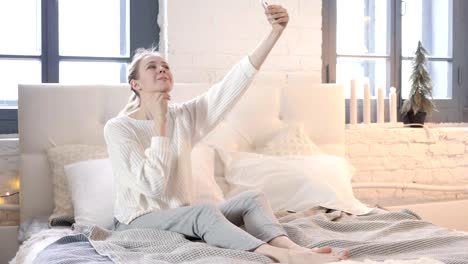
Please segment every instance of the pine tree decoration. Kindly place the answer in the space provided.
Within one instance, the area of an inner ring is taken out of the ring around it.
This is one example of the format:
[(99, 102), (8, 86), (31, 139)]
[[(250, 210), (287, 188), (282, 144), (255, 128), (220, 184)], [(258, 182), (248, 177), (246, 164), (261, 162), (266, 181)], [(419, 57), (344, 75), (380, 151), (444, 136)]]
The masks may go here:
[(415, 115), (419, 112), (426, 112), (429, 116), (434, 109), (435, 109), (435, 105), (432, 101), (432, 83), (431, 78), (427, 70), (426, 63), (427, 61), (426, 56), (428, 53), (422, 45), (421, 41), (418, 42), (418, 47), (415, 53), (415, 57), (413, 61), (413, 66), (412, 73), (410, 79), (411, 84), (411, 88), (408, 99), (404, 101), (402, 107), (401, 112), (403, 116), (408, 115)]

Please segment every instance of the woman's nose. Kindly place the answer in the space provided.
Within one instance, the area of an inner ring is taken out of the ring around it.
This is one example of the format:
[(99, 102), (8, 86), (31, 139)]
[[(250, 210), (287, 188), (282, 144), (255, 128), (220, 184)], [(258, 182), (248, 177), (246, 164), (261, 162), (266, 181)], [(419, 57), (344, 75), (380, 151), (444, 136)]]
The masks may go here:
[(164, 72), (165, 74), (166, 70), (164, 67), (160, 67), (159, 72), (162, 73)]

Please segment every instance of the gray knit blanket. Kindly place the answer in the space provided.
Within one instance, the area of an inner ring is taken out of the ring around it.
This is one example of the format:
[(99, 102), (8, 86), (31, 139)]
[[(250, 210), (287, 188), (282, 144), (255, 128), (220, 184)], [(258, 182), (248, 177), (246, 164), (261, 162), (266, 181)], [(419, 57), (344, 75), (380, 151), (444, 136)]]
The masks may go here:
[[(448, 264), (468, 264), (468, 234), (439, 227), (421, 220), (417, 215), (408, 210), (404, 210), (397, 212), (389, 212), (379, 209), (373, 210), (370, 214), (363, 216), (352, 216), (342, 212), (323, 209), (311, 209), (302, 212), (280, 215), (279, 219), (294, 242), (306, 247), (331, 246), (334, 250), (349, 249), (353, 260), (361, 261), (367, 259), (376, 261), (393, 260), (409, 260), (424, 257), (441, 261)], [(271, 263), (270, 259), (255, 253), (214, 247), (201, 242), (191, 241), (179, 234), (171, 232), (153, 229), (131, 229), (119, 232), (114, 232), (97, 227), (92, 227), (81, 235), (73, 237), (66, 237), (46, 248), (36, 259), (36, 263), (109, 263), (109, 259), (116, 263), (247, 263)], [(87, 256), (88, 262), (80, 262), (75, 258), (59, 256), (59, 252), (67, 253), (70, 249), (83, 258)], [(82, 252), (73, 247), (74, 243), (87, 250)], [(64, 259), (73, 259), (73, 262), (63, 262)], [(96, 256), (90, 256), (92, 250)]]

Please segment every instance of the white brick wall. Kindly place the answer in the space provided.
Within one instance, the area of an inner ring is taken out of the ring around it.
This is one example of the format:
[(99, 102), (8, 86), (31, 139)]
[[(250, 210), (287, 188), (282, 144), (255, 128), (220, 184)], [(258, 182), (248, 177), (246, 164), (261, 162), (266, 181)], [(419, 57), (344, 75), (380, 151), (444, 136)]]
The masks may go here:
[[(159, 17), (160, 27), (166, 29), (161, 32), (160, 48), (167, 47), (167, 58), (174, 72), (174, 77), (177, 82), (206, 82), (213, 83), (221, 79), (233, 64), (253, 50), (270, 29), (269, 25), (258, 0), (242, 0), (238, 1), (218, 0), (160, 0), (160, 8), (166, 8), (167, 17)], [(322, 41), (321, 22), (321, 0), (287, 0), (280, 3), (287, 8), (290, 15), (290, 22), (285, 32), (269, 56), (256, 80), (275, 78), (279, 82), (285, 82), (294, 75), (316, 83), (321, 81), (321, 45)], [(161, 12), (159, 16), (163, 16), (165, 12)]]
[[(371, 124), (366, 126), (362, 125), (353, 126), (346, 130), (347, 157), (357, 170), (353, 182), (383, 182), (437, 185), (468, 185), (468, 124), (460, 124), (456, 127), (433, 127), (426, 130), (418, 128), (403, 128), (401, 124), (393, 127), (386, 125)], [(468, 198), (468, 193), (449, 193), (445, 192), (392, 189), (355, 189), (358, 198), (372, 204), (387, 205), (436, 200)]]

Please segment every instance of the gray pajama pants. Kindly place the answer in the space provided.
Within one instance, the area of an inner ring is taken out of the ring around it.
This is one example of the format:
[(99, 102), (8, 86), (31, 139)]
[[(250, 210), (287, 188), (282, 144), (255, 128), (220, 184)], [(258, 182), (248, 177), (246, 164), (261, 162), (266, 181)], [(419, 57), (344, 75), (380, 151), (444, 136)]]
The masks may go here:
[[(177, 232), (189, 237), (202, 239), (208, 244), (224, 248), (252, 251), (273, 239), (286, 233), (275, 217), (265, 196), (257, 192), (249, 191), (240, 194), (229, 199), (219, 205), (203, 204), (158, 211), (138, 217), (127, 225), (120, 223), (116, 224), (116, 230), (123, 230), (127, 228), (156, 228), (164, 230)], [(244, 226), (245, 230), (241, 229), (240, 226)]]

